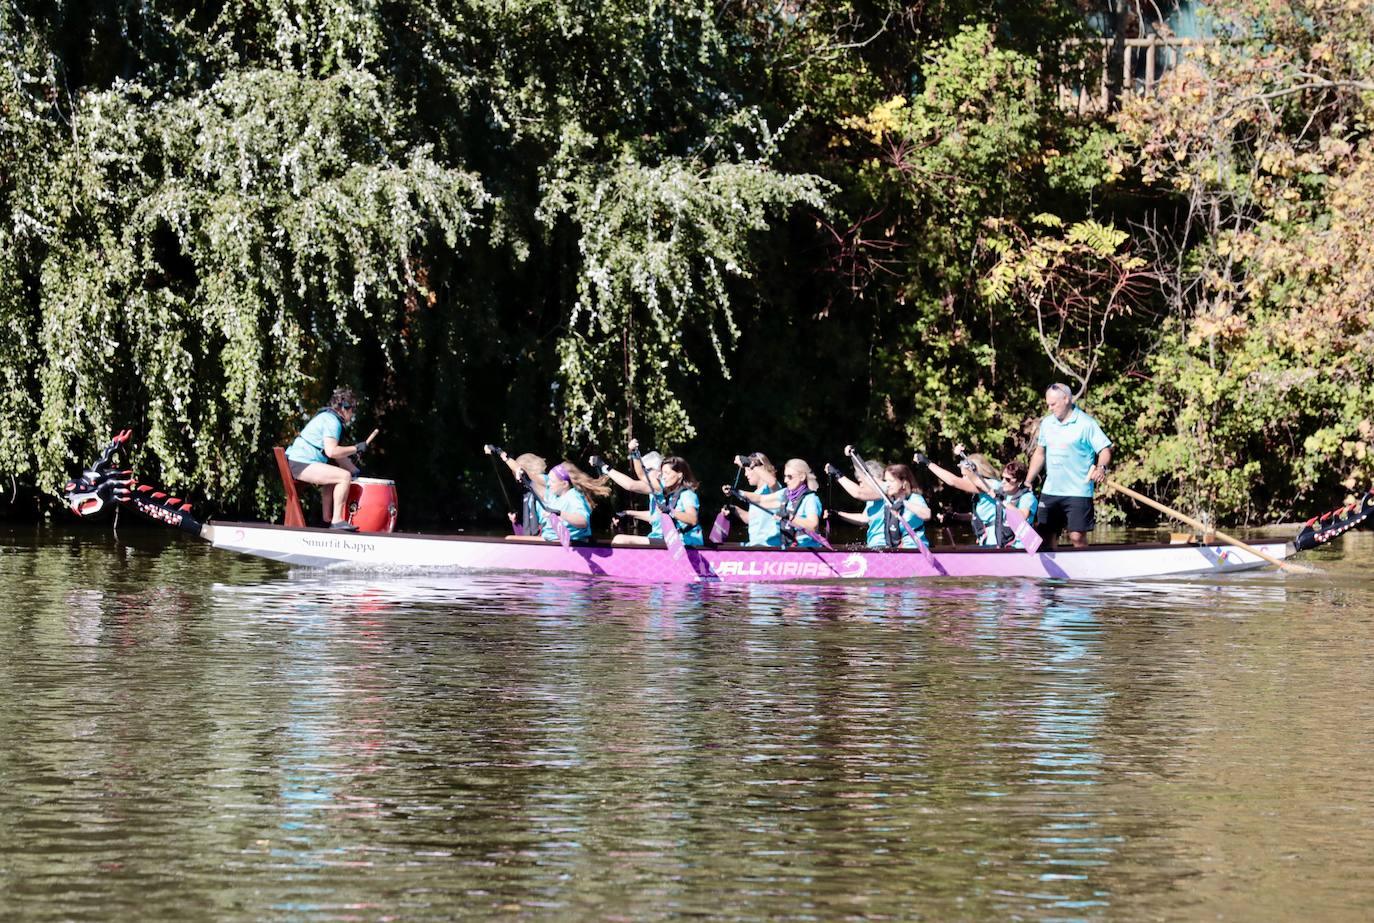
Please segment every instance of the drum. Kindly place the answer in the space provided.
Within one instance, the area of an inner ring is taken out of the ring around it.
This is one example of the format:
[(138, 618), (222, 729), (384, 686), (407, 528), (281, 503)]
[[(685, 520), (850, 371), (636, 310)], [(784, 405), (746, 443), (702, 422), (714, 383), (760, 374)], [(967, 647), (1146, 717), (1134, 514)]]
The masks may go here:
[(392, 532), (395, 526), (398, 507), (397, 494), (394, 481), (387, 479), (360, 477), (350, 483), (347, 508), (348, 521), (354, 524), (360, 532)]

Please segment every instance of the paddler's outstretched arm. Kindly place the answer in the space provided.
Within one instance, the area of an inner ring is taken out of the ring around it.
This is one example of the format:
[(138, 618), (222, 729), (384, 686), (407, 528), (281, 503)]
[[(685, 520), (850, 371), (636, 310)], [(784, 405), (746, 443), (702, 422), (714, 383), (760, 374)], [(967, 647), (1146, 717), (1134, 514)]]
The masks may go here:
[(831, 514), (851, 523), (859, 525), (868, 525), (868, 517), (859, 513), (854, 513), (835, 509), (831, 509)]
[[(836, 484), (837, 483), (853, 498), (864, 501), (869, 501), (882, 499), (878, 493), (870, 484), (856, 480), (828, 462), (824, 469)], [(844, 452), (846, 458), (851, 458), (853, 451), (853, 445), (846, 445)]]
[(913, 460), (919, 466), (924, 466), (939, 479), (948, 485), (972, 494), (977, 494), (982, 491), (966, 476), (956, 474), (928, 459), (924, 454), (917, 452)]
[[(786, 493), (780, 490), (764, 494), (752, 491), (741, 490), (737, 493), (747, 501), (768, 510), (778, 510), (782, 505)], [(728, 485), (722, 485), (723, 494), (727, 497), (732, 496), (733, 489)]]
[(628, 492), (647, 495), (651, 491), (645, 481), (633, 478), (615, 469), (599, 455), (591, 455), (588, 460), (594, 472), (608, 477), (623, 490)]

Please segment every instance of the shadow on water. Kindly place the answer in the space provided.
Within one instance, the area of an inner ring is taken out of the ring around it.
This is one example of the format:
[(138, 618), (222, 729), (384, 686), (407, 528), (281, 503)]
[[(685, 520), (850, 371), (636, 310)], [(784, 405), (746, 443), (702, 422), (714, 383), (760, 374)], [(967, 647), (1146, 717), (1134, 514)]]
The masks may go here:
[(1374, 739), (1371, 536), (1355, 535), (1317, 555), (1324, 573), (1304, 579), (1263, 572), (1218, 579), (1095, 584), (1007, 581), (791, 586), (635, 586), (588, 580), (479, 575), (402, 578), (291, 570), (162, 536), (0, 531), (0, 587), (13, 604), (0, 627), (0, 913), (38, 919), (178, 918), (248, 919), (665, 918), (1133, 918), (1290, 915), (1350, 918), (1374, 898), (1364, 873), (1374, 844), (1374, 776), (1365, 758)]

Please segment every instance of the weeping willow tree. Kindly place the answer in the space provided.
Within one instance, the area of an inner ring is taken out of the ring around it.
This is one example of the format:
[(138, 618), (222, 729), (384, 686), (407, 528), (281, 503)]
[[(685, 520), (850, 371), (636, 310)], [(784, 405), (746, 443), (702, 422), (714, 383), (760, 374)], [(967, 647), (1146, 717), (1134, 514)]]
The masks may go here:
[[(436, 475), (462, 429), (510, 408), (464, 379), (509, 380), (519, 401), (553, 383), (556, 401), (524, 410), (570, 438), (622, 432), (635, 406), (663, 440), (682, 440), (694, 425), (673, 395), (708, 360), (725, 372), (736, 329), (726, 280), (748, 278), (753, 239), (791, 205), (821, 205), (819, 180), (773, 171), (767, 144), (738, 142), (768, 128), (729, 85), (735, 65), (709, 4), (675, 4), (671, 9), (610, 2), (591, 12), (574, 3), (332, 3), (250, 0), (204, 6), (166, 1), (116, 8), (72, 2), (51, 7), (1, 0), (4, 172), (0, 189), (0, 361), (0, 466), (51, 487), (117, 427), (139, 430), (139, 467), (184, 488), (259, 506), (269, 503), (266, 456), (336, 382), (361, 385), (393, 412), (392, 445), (417, 447)], [(618, 352), (634, 336), (627, 376)]]

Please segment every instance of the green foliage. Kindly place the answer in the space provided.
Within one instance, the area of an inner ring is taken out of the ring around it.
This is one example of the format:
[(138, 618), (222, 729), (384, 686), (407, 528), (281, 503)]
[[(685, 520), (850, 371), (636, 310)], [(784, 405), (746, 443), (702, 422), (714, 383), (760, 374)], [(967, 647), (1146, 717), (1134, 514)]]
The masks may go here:
[(574, 221), (585, 230), (579, 244), (584, 259), (567, 331), (558, 344), (562, 378), (568, 384), (563, 425), (570, 439), (588, 434), (609, 439), (616, 431), (615, 420), (626, 403), (637, 407), (664, 446), (681, 446), (696, 433), (677, 394), (701, 376), (701, 368), (683, 340), (685, 329), (706, 337), (721, 376), (729, 378), (727, 354), (739, 335), (727, 285), (728, 278), (750, 275), (750, 236), (766, 229), (769, 213), (802, 202), (821, 208), (823, 184), (813, 178), (780, 175), (761, 163), (723, 164), (709, 168), (679, 160), (651, 169), (628, 159), (599, 180), (574, 182), (564, 195)]
[(267, 446), (283, 443), (334, 384), (356, 385), (371, 397), (362, 419), (385, 429), (376, 460), (408, 486), (440, 485), (426, 512), (472, 514), (481, 502), (472, 447), (494, 437), (520, 448), (613, 448), (627, 432), (666, 447), (728, 458), (748, 442), (775, 455), (828, 453), (851, 441), (892, 459), (959, 441), (1004, 459), (1027, 452), (1049, 380), (1074, 380), (1117, 444), (1120, 474), (1201, 511), (1253, 519), (1285, 514), (1374, 479), (1372, 203), (1374, 30), (1368, 6), (1327, 0), (1297, 6), (1246, 0), (1210, 4), (1223, 42), (1197, 50), (1149, 96), (1130, 97), (1118, 115), (1069, 116), (1059, 106), (1060, 69), (1078, 73), (1064, 40), (1084, 32), (1080, 5), (817, 1), (805, 5), (461, 0), (231, 0), (217, 4), (0, 1), (0, 469), (52, 487), (117, 428), (135, 427), (142, 471), (227, 502), (266, 510), (273, 502)]

